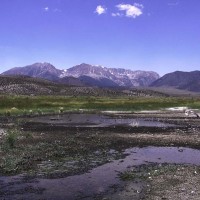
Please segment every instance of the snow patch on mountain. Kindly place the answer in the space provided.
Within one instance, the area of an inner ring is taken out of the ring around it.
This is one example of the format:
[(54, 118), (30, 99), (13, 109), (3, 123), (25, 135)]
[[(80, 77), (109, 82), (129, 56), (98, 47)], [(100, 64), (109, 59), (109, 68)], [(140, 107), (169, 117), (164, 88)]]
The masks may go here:
[(133, 71), (128, 69), (128, 70), (121, 68), (109, 68), (98, 65), (94, 65), (94, 66), (87, 64), (83, 63), (81, 64), (73, 67), (63, 72), (60, 76), (60, 77), (71, 76), (78, 78), (81, 76), (88, 76), (95, 79), (100, 80), (104, 78), (109, 79), (115, 83), (120, 86), (147, 86), (159, 78), (159, 76), (156, 72), (148, 71), (140, 71), (142, 70)]

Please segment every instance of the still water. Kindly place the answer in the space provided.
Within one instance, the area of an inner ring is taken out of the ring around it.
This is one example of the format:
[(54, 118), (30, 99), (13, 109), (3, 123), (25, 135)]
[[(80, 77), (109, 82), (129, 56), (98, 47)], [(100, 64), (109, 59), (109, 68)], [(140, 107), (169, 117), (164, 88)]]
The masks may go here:
[[(8, 200), (12, 199), (29, 199), (31, 200), (40, 199), (57, 200), (55, 199), (64, 200), (87, 199), (93, 199), (94, 195), (104, 193), (109, 189), (109, 187), (115, 184), (120, 184), (120, 180), (118, 176), (119, 172), (124, 172), (127, 168), (143, 164), (154, 163), (170, 163), (183, 164), (200, 165), (200, 151), (194, 149), (188, 148), (166, 147), (148, 147), (144, 148), (134, 148), (125, 150), (123, 153), (127, 155), (124, 159), (116, 160), (93, 169), (87, 173), (80, 175), (70, 176), (65, 178), (53, 179), (36, 179), (31, 182), (27, 181), (22, 181), (24, 176), (6, 177), (0, 177), (1, 191), (8, 194), (4, 195), (2, 199)], [(0, 192), (0, 198), (2, 197)]]

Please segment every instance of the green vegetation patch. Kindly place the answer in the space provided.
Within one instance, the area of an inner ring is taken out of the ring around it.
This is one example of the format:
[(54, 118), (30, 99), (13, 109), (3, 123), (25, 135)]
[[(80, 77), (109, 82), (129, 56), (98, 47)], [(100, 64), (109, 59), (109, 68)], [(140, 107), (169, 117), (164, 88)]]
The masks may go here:
[(16, 129), (9, 129), (0, 142), (0, 174), (11, 175), (23, 173), (36, 176), (49, 177), (51, 178), (56, 177), (76, 174), (84, 172), (101, 164), (117, 159), (121, 156), (121, 153), (117, 151), (111, 153), (109, 147), (108, 147), (110, 143), (102, 142), (96, 133), (90, 133), (88, 132), (87, 136), (74, 133), (62, 132), (57, 132), (56, 134), (53, 132), (33, 132), (23, 131)]
[(52, 113), (59, 112), (59, 107), (63, 107), (63, 111), (84, 109), (93, 110), (116, 110), (125, 111), (152, 110), (166, 108), (170, 107), (187, 106), (193, 108), (200, 108), (200, 98), (192, 98), (186, 97), (188, 98), (168, 97), (130, 97), (132, 98), (124, 97), (115, 98), (109, 97), (81, 97), (59, 96), (0, 96), (0, 114), (10, 116), (10, 115), (25, 114), (35, 114), (48, 113), (48, 112)]

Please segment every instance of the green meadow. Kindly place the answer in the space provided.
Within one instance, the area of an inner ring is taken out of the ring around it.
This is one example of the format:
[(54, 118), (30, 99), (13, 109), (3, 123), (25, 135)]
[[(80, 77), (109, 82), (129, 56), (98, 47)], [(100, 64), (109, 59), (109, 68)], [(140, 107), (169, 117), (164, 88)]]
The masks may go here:
[(101, 111), (101, 110), (124, 111), (154, 110), (159, 109), (165, 108), (182, 106), (186, 106), (190, 108), (195, 108), (200, 109), (200, 98), (193, 98), (187, 97), (183, 98), (177, 97), (162, 97), (164, 98), (158, 97), (120, 97), (116, 98), (112, 97), (81, 97), (59, 96), (0, 96), (0, 114), (2, 115), (7, 114), (12, 115), (16, 114), (39, 113), (46, 112), (52, 113), (57, 112), (61, 109), (64, 111), (75, 111), (80, 109), (93, 110)]

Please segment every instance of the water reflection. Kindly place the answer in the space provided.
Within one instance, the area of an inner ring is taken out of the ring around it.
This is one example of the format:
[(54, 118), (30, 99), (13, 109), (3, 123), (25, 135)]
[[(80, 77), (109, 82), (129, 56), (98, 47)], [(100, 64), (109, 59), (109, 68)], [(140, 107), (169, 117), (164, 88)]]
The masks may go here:
[(119, 116), (117, 117), (100, 114), (84, 114), (80, 113), (78, 114), (65, 114), (61, 116), (57, 117), (58, 116), (42, 116), (31, 119), (32, 122), (40, 122), (55, 125), (60, 125), (68, 127), (74, 127), (72, 126), (81, 127), (107, 127), (115, 125), (116, 126), (118, 125), (122, 125), (134, 127), (138, 127), (142, 126), (145, 127), (172, 127), (176, 126), (174, 124), (164, 123), (147, 119), (134, 118), (132, 117), (127, 118), (123, 118)]

